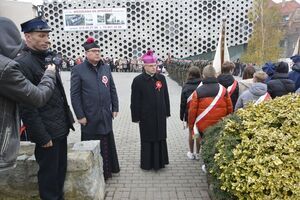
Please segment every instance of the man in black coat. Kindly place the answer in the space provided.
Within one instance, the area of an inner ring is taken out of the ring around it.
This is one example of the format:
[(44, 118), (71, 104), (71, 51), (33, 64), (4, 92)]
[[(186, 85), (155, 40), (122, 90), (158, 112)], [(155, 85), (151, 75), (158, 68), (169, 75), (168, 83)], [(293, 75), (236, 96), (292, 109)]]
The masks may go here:
[(232, 62), (227, 61), (222, 64), (221, 73), (217, 78), (219, 83), (224, 86), (227, 90), (232, 102), (234, 108), (238, 98), (239, 94), (239, 88), (238, 81), (234, 79), (233, 75), (232, 74), (235, 67), (235, 64)]
[(300, 87), (300, 55), (295, 55), (290, 58), (293, 60), (292, 72), (291, 70), (288, 74), (289, 78), (289, 79), (293, 80), (295, 83), (295, 90), (299, 89)]
[(112, 177), (112, 173), (117, 173), (120, 171), (114, 139), (112, 127), (112, 119), (116, 117), (118, 113), (118, 98), (110, 67), (102, 62), (100, 54), (100, 48), (93, 38), (88, 38), (86, 42), (83, 45), (86, 52), (86, 60), (72, 69), (71, 82), (71, 99), (73, 108), (78, 120), (81, 125), (81, 140), (101, 140), (101, 154), (103, 158), (103, 162), (104, 178), (106, 179)]
[(269, 94), (270, 94), (273, 100), (275, 97), (279, 97), (285, 95), (289, 93), (295, 92), (295, 83), (294, 81), (289, 79), (288, 74), (289, 68), (287, 63), (285, 62), (280, 62), (275, 64), (275, 72), (270, 81), (267, 82), (267, 89)]
[(48, 67), (40, 83), (36, 86), (26, 79), (22, 73), (18, 68), (18, 63), (12, 60), (15, 58), (24, 45), (19, 31), (14, 23), (9, 19), (4, 17), (0, 17), (0, 96), (0, 147), (1, 151), (0, 158), (0, 171), (9, 169), (15, 166), (20, 144), (20, 122), (18, 108), (18, 103), (23, 103), (38, 107), (43, 106), (49, 99), (52, 95), (55, 84), (55, 65)]
[[(39, 190), (41, 199), (46, 200), (63, 200), (63, 188), (66, 174), (67, 164), (67, 137), (70, 128), (74, 130), (73, 125), (74, 121), (68, 105), (63, 86), (58, 70), (56, 73), (56, 83), (53, 94), (45, 106), (38, 109), (27, 105), (21, 105), (20, 113), (24, 124), (27, 128), (27, 133), (29, 134), (30, 140), (36, 143), (35, 152), (35, 157), (39, 166), (38, 179)], [(49, 33), (51, 29), (47, 24), (45, 20), (41, 18), (35, 18), (20, 25), (24, 33), (27, 46), (22, 53), (22, 54), (15, 59), (20, 65), (20, 69), (26, 77), (35, 85), (36, 85), (40, 82), (45, 70), (44, 66), (49, 46)]]
[(133, 122), (139, 123), (141, 142), (141, 162), (140, 167), (145, 170), (153, 169), (156, 170), (166, 167), (164, 166), (169, 163), (166, 139), (167, 137), (167, 128), (166, 118), (170, 116), (170, 107), (168, 90), (166, 80), (164, 76), (156, 73), (157, 66), (156, 63), (156, 56), (155, 58), (150, 50), (142, 57), (144, 64), (144, 72), (133, 79), (131, 90), (132, 90), (131, 97), (131, 113)]

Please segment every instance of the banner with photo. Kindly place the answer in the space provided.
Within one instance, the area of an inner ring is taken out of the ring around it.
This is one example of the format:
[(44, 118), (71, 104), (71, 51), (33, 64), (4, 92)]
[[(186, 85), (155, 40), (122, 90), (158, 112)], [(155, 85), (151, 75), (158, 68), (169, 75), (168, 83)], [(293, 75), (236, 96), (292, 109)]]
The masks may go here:
[(71, 9), (63, 10), (64, 31), (70, 31), (91, 30), (122, 30), (127, 29), (127, 15), (126, 8), (103, 8), (99, 9)]

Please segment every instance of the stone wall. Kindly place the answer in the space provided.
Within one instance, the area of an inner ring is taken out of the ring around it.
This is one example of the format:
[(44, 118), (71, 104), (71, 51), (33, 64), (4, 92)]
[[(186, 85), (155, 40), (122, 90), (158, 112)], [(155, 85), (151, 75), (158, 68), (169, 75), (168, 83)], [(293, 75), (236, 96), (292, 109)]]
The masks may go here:
[[(69, 144), (68, 151), (68, 164), (67, 173), (64, 190), (66, 200), (100, 200), (104, 199), (104, 194), (105, 184), (103, 175), (102, 158), (100, 155), (100, 146), (99, 141), (84, 141), (73, 144)], [(11, 200), (39, 199), (38, 191), (37, 178), (38, 165), (33, 154), (35, 144), (28, 142), (21, 142), (21, 147), (16, 168), (2, 173), (0, 175), (0, 199)]]

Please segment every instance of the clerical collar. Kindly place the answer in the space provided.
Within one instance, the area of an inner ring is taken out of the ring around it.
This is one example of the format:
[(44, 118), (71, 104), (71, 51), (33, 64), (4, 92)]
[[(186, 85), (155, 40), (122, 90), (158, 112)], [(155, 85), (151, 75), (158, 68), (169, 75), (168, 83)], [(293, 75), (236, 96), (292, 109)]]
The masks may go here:
[(153, 74), (147, 73), (145, 70), (145, 73), (151, 77), (154, 77), (155, 73)]

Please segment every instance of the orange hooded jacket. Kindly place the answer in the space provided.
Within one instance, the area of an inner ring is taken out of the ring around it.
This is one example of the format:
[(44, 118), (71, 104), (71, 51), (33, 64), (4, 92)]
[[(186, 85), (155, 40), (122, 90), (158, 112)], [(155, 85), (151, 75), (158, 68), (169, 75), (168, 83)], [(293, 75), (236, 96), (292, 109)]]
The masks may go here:
[[(203, 79), (203, 85), (195, 90), (193, 94), (188, 113), (188, 121), (190, 130), (192, 130), (196, 119), (212, 102), (217, 95), (219, 87), (224, 87), (217, 83), (217, 80), (213, 78), (209, 78), (209, 81)], [(206, 128), (215, 124), (222, 118), (233, 112), (233, 108), (232, 103), (227, 91), (221, 95), (220, 99), (216, 102), (215, 106), (197, 123), (197, 128), (202, 134)]]

